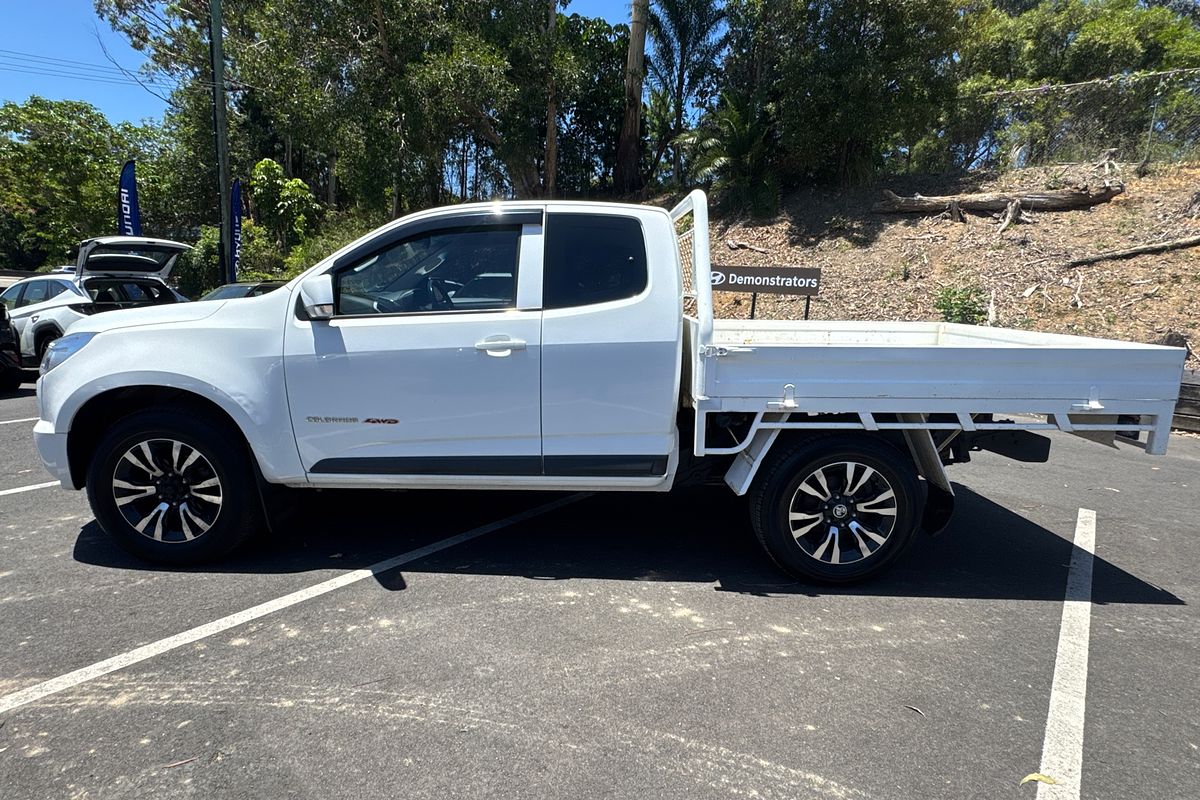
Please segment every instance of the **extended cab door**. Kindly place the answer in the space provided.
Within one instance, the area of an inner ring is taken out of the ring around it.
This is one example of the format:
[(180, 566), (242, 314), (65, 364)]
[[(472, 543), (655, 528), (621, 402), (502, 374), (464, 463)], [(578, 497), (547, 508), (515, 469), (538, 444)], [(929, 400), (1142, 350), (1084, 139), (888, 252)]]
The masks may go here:
[(285, 372), (290, 410), (302, 463), (315, 481), (362, 476), (439, 475), (541, 475), (540, 383), (541, 315), (536, 298), (540, 287), (542, 212), (538, 210), (435, 217), (386, 231), (337, 260), (331, 270), (335, 288), (335, 317), (327, 321), (307, 321), (292, 311), (285, 339)]
[(544, 270), (542, 347), (543, 451), (546, 476), (589, 476), (632, 481), (665, 475), (676, 443), (682, 332), (681, 291), (674, 250), (674, 236), (669, 216), (653, 209), (564, 203), (548, 205)]

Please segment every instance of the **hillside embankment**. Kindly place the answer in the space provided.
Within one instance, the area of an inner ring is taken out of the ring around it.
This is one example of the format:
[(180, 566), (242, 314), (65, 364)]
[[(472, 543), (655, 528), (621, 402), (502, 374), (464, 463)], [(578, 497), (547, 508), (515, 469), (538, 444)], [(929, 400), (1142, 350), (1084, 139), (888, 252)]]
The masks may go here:
[[(1135, 164), (1109, 164), (1015, 170), (999, 175), (948, 180), (944, 178), (905, 178), (872, 187), (838, 191), (804, 190), (787, 198), (778, 217), (765, 221), (730, 219), (716, 212), (712, 229), (712, 261), (717, 264), (814, 266), (822, 268), (821, 288), (810, 309), (813, 319), (904, 320), (942, 319), (947, 299), (976, 306), (981, 321), (1004, 327), (1190, 346), (1189, 368), (1200, 364), (1200, 246), (1071, 267), (1073, 259), (1200, 235), (1200, 164), (1160, 166), (1139, 178)], [(872, 208), (888, 190), (904, 196), (991, 192), (1000, 193), (1043, 192), (1076, 186), (1103, 187), (1105, 183), (1125, 186), (1119, 194), (1090, 208), (1056, 211), (1022, 211), (1022, 220), (1001, 229), (1002, 214), (962, 214), (959, 222), (948, 213), (875, 213)], [(758, 318), (801, 318), (805, 305), (802, 297), (759, 295), (756, 312)], [(718, 317), (746, 317), (750, 311), (750, 295), (717, 292), (715, 299)]]

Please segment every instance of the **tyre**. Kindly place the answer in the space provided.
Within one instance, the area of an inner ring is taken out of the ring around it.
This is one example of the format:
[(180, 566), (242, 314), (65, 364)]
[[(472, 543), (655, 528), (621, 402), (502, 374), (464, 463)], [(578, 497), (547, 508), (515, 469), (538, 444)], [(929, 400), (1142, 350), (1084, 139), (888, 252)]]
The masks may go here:
[(750, 496), (752, 524), (759, 540), (773, 560), (786, 571), (803, 580), (828, 584), (847, 584), (865, 580), (886, 571), (905, 550), (919, 521), (919, 483), (909, 456), (879, 439), (858, 435), (831, 435), (802, 441), (781, 452), (766, 465)]
[(51, 343), (62, 336), (56, 331), (50, 331), (43, 333), (39, 333), (36, 340), (36, 362), (35, 367), (40, 365), (48, 348)]
[(175, 565), (189, 565), (215, 559), (231, 551), (262, 526), (261, 514), (255, 474), (239, 435), (229, 425), (196, 413), (194, 409), (166, 408), (135, 413), (114, 424), (98, 445), (88, 470), (86, 485), (89, 502), (99, 524), (121, 547), (144, 560)]

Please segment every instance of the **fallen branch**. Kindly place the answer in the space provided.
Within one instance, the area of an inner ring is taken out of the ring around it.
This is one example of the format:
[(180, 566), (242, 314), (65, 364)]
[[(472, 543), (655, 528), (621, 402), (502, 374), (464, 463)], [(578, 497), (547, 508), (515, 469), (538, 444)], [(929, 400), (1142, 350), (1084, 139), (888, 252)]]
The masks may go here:
[(1068, 268), (1086, 265), (1108, 260), (1122, 259), (1147, 254), (1153, 254), (1200, 246), (1200, 236), (1194, 236), (1119, 250), (1109, 251), (1074, 259), (1065, 263), (1063, 267)]
[(745, 249), (764, 254), (769, 252), (767, 249), (739, 241), (731, 240), (726, 240), (727, 247), (732, 250)]
[(926, 197), (918, 194), (908, 197), (902, 197), (888, 190), (884, 190), (884, 199), (873, 206), (872, 211), (876, 213), (938, 213), (950, 210), (953, 204), (963, 211), (992, 213), (1006, 211), (1012, 201), (1016, 201), (1022, 209), (1038, 211), (1067, 210), (1090, 207), (1110, 200), (1124, 191), (1124, 186), (1118, 182), (1096, 188), (1080, 187), (1058, 190), (1026, 191), (1015, 194), (989, 193)]

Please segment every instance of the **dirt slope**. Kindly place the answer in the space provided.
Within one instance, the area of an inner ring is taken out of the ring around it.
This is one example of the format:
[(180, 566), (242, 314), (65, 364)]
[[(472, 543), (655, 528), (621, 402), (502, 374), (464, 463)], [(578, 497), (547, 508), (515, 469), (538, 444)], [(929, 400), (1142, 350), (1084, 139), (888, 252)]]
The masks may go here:
[[(934, 300), (941, 287), (979, 287), (994, 304), (994, 325), (1156, 343), (1171, 331), (1184, 335), (1193, 351), (1200, 351), (1200, 248), (1073, 268), (1063, 266), (1069, 259), (1092, 253), (1200, 234), (1200, 220), (1187, 209), (1193, 195), (1200, 191), (1200, 165), (1162, 167), (1142, 179), (1134, 176), (1134, 165), (1121, 165), (1119, 178), (1127, 191), (1112, 201), (1089, 210), (1035, 213), (1032, 224), (1014, 225), (1000, 235), (996, 219), (969, 215), (966, 223), (919, 215), (873, 214), (869, 209), (884, 187), (902, 194), (950, 194), (955, 192), (1052, 188), (1102, 180), (1091, 167), (1042, 168), (953, 182), (940, 179), (892, 181), (883, 186), (840, 192), (805, 191), (790, 197), (778, 219), (765, 223), (716, 219), (712, 235), (713, 263), (733, 265), (785, 264), (822, 267), (822, 288), (812, 307), (813, 319), (902, 320), (941, 319)], [(756, 315), (761, 318), (801, 318), (804, 298), (760, 295)], [(750, 295), (717, 293), (718, 317), (743, 317), (749, 314)], [(766, 249), (765, 253), (727, 247), (728, 240)], [(1194, 353), (1188, 366), (1200, 366)]]

